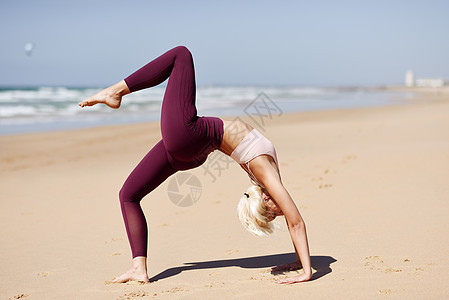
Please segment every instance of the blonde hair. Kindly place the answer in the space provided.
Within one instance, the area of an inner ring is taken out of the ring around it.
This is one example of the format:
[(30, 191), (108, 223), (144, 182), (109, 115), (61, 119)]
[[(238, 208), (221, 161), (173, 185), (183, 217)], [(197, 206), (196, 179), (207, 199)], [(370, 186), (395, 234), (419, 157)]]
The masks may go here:
[(256, 235), (261, 236), (266, 236), (272, 233), (277, 226), (273, 223), (269, 222), (267, 216), (267, 212), (262, 195), (262, 189), (258, 186), (254, 185), (249, 187), (240, 200), (238, 204), (237, 209), (238, 216), (244, 228)]

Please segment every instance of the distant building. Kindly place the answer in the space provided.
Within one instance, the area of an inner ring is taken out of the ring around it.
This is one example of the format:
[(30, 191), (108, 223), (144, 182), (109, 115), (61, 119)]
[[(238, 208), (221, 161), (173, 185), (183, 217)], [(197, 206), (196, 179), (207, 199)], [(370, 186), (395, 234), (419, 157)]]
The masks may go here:
[(444, 85), (444, 80), (441, 78), (425, 78), (421, 79), (417, 79), (416, 82), (416, 86), (421, 87), (435, 87), (433, 88), (439, 87), (443, 87)]
[(413, 87), (414, 85), (414, 76), (413, 72), (409, 70), (409, 71), (406, 72), (405, 79), (405, 86), (409, 87)]

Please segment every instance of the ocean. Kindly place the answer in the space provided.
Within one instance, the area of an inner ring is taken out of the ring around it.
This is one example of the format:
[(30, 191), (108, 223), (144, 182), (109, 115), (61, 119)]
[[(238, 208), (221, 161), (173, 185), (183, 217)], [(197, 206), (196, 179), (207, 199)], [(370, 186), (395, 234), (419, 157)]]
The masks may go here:
[[(124, 97), (121, 108), (117, 110), (113, 110), (102, 104), (83, 109), (78, 106), (78, 102), (98, 92), (102, 88), (47, 87), (43, 86), (26, 88), (8, 87), (0, 87), (0, 135), (6, 135), (70, 129), (86, 128), (107, 125), (113, 125), (153, 121), (159, 120), (161, 105), (164, 93), (166, 87), (160, 86), (133, 93)], [(278, 114), (305, 111), (387, 105), (400, 103), (414, 96), (408, 92), (396, 92), (388, 89), (372, 88), (330, 88), (296, 87), (244, 86), (205, 86), (197, 88), (197, 105), (198, 115), (217, 116), (239, 116), (253, 114)]]

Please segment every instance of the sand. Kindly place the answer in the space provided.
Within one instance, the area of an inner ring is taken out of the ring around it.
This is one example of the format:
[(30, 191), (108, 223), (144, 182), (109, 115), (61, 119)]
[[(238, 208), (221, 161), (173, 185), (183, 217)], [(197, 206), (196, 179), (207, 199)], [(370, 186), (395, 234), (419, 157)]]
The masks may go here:
[[(262, 299), (441, 299), (449, 297), (448, 273), (449, 259), (449, 93), (424, 93), (407, 105), (276, 115), (264, 125), (264, 133), (276, 146), (285, 185), (292, 195), (307, 224), (314, 276), (311, 282), (284, 286), (273, 283), (276, 279), (294, 275), (297, 271), (281, 274), (270, 274), (270, 267), (295, 260), (295, 256), (283, 217), (279, 218), (283, 230), (268, 238), (259, 238), (245, 231), (236, 217), (236, 204), (250, 181), (237, 165), (217, 156), (209, 157), (208, 167), (220, 165), (221, 173), (214, 169), (209, 173), (202, 167), (186, 172), (199, 180), (201, 194), (194, 205), (181, 208), (169, 199), (170, 179), (142, 201), (149, 226), (149, 284), (110, 284), (111, 279), (129, 269), (130, 251), (119, 207), (118, 192), (129, 173), (160, 136), (158, 123), (152, 123), (69, 131), (0, 137), (0, 226), (1, 246), (0, 299)], [(185, 195), (188, 191), (184, 186), (179, 193)]]

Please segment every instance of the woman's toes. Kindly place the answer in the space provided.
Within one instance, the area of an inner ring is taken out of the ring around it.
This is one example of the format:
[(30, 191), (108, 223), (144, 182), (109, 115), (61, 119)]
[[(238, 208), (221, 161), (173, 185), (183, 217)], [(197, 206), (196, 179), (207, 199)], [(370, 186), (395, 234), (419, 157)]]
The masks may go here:
[(88, 100), (84, 100), (82, 101), (78, 104), (81, 108), (82, 107), (89, 106), (89, 101)]

